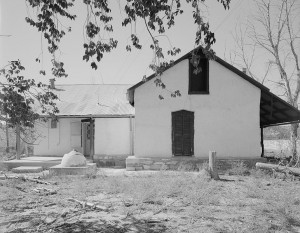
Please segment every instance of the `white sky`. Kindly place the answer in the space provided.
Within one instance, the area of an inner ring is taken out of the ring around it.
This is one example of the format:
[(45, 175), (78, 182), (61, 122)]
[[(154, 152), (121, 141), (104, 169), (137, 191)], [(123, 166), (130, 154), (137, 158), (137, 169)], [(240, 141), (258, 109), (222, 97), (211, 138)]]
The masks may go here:
[[(118, 48), (111, 53), (105, 55), (96, 71), (92, 70), (89, 63), (82, 60), (84, 52), (83, 45), (83, 26), (86, 12), (81, 2), (76, 1), (76, 6), (73, 12), (79, 16), (75, 22), (70, 22), (67, 26), (72, 26), (72, 34), (66, 35), (61, 44), (61, 58), (70, 77), (57, 79), (57, 84), (115, 84), (119, 83), (124, 84), (134, 84), (140, 81), (144, 75), (149, 75), (152, 73), (148, 67), (152, 59), (152, 53), (149, 48), (150, 42), (149, 36), (146, 32), (145, 28), (138, 25), (137, 29), (144, 49), (140, 51), (134, 50), (130, 53), (126, 52), (125, 48), (130, 34), (130, 28), (125, 28), (121, 27), (122, 14), (118, 8), (118, 0), (111, 0), (113, 7), (115, 22), (114, 32), (115, 38), (119, 41)], [(24, 21), (28, 13), (26, 8), (25, 1), (19, 0), (0, 0), (0, 35), (12, 35), (9, 37), (0, 37), (0, 66), (2, 67), (10, 60), (15, 60), (20, 59), (26, 70), (26, 77), (31, 78), (42, 79), (46, 83), (51, 76), (51, 65), (50, 58), (47, 54), (47, 49), (44, 49), (44, 60), (43, 64), (36, 63), (35, 60), (41, 53), (41, 34)], [(207, 0), (206, 2), (211, 28), (215, 31), (217, 42), (213, 47), (219, 57), (224, 58), (225, 53), (231, 51), (234, 47), (234, 43), (232, 35), (235, 29), (237, 22), (246, 21), (251, 13), (252, 5), (252, 0), (232, 0), (230, 10), (225, 11), (222, 5), (215, 0)], [(180, 56), (194, 48), (195, 28), (191, 13), (185, 12), (175, 23), (174, 29), (167, 33), (173, 45), (182, 49)], [(47, 74), (46, 78), (38, 74), (40, 69), (45, 69)], [(256, 71), (259, 75), (264, 68), (264, 63), (261, 67), (257, 67)], [(44, 47), (46, 43), (44, 40)]]

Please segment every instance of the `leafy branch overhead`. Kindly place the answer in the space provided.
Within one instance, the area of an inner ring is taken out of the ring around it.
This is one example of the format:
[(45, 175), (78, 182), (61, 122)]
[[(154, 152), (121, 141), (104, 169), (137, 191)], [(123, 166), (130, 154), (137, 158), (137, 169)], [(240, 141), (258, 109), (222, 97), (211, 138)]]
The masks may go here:
[[(192, 16), (197, 27), (195, 35), (195, 46), (201, 45), (210, 58), (214, 55), (211, 47), (216, 41), (214, 33), (210, 29), (209, 25), (202, 13), (201, 8), (206, 0), (128, 0), (118, 5), (122, 8), (126, 15), (122, 21), (122, 26), (127, 27), (127, 26), (134, 27), (138, 21), (141, 21), (145, 26), (153, 42), (150, 47), (153, 51), (153, 61), (150, 67), (158, 77), (166, 66), (166, 62), (171, 66), (172, 61), (166, 61), (164, 51), (160, 45), (159, 36), (164, 35), (167, 29), (175, 27), (176, 17), (184, 13), (182, 5), (184, 2), (194, 10)], [(48, 49), (54, 58), (52, 73), (57, 77), (67, 76), (63, 67), (64, 63), (56, 60), (55, 52), (58, 50), (60, 41), (71, 28), (63, 27), (62, 20), (75, 20), (77, 15), (69, 13), (76, 2), (73, 0), (26, 0), (29, 4), (37, 13), (35, 19), (28, 17), (25, 19), (31, 26), (35, 27), (42, 32), (48, 44)], [(97, 69), (99, 63), (105, 54), (110, 52), (117, 47), (118, 41), (112, 36), (113, 30), (112, 20), (114, 20), (112, 10), (119, 11), (120, 9), (112, 9), (109, 0), (83, 0), (87, 10), (87, 15), (85, 25), (85, 42), (83, 43), (84, 51), (83, 60), (90, 62), (92, 68)], [(130, 35), (131, 43), (126, 46), (126, 51), (131, 51), (133, 47), (137, 49), (142, 49), (142, 45), (138, 34), (132, 29)], [(179, 48), (174, 47), (170, 45), (171, 48), (166, 51), (168, 55), (174, 56), (181, 52)], [(225, 9), (229, 9), (230, 0), (217, 0)]]
[(57, 112), (58, 114), (58, 109), (55, 104), (55, 100), (59, 98), (50, 90), (49, 86), (41, 83), (42, 82), (36, 83), (34, 79), (26, 79), (20, 74), (25, 68), (21, 65), (20, 61), (11, 61), (4, 69), (0, 70), (0, 75), (2, 78), (0, 84), (0, 108), (2, 117), (7, 116), (4, 120), (11, 126), (15, 126), (18, 124), (24, 127), (34, 127), (34, 121), (39, 118), (38, 110), (44, 115), (49, 115), (53, 117)]

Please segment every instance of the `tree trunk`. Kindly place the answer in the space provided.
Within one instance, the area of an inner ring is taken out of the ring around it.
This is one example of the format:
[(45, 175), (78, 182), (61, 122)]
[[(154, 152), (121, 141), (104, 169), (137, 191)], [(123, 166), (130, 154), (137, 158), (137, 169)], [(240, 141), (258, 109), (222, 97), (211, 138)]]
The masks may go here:
[(291, 124), (291, 135), (290, 139), (291, 143), (291, 152), (292, 160), (296, 162), (298, 158), (297, 151), (297, 134), (298, 124)]
[(6, 123), (6, 145), (7, 143), (6, 148), (6, 152), (9, 153), (10, 151), (9, 145), (10, 147), (9, 142), (9, 129), (7, 121)]
[(20, 134), (20, 126), (18, 123), (16, 126), (16, 158), (19, 160), (20, 159), (21, 151)]

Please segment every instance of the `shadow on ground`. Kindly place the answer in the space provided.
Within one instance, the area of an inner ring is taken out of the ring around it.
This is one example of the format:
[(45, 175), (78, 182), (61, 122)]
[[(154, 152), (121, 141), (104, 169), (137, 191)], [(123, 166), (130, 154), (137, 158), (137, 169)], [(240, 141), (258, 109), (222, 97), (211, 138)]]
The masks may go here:
[(107, 221), (100, 219), (96, 221), (82, 220), (71, 222), (66, 222), (58, 225), (54, 225), (44, 226), (46, 225), (36, 227), (36, 229), (30, 228), (32, 229), (15, 229), (7, 233), (25, 233), (29, 232), (40, 233), (44, 232), (59, 233), (71, 233), (75, 232), (86, 233), (100, 232), (105, 233), (123, 233), (127, 232), (150, 233), (160, 233), (167, 232), (167, 228), (162, 222), (156, 223), (150, 223), (145, 220), (140, 220), (133, 218), (129, 218), (131, 219), (126, 219), (125, 223), (121, 221)]

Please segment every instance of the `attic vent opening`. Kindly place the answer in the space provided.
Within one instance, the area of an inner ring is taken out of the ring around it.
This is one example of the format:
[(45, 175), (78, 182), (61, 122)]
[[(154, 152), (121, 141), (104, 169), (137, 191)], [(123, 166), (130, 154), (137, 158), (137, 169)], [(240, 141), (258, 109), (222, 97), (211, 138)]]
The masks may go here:
[(208, 59), (204, 58), (200, 58), (200, 61), (198, 67), (200, 72), (195, 73), (195, 69), (194, 65), (190, 62), (189, 63), (189, 94), (209, 94), (209, 72), (208, 67), (209, 69), (209, 64)]
[(51, 119), (51, 127), (52, 129), (57, 128), (57, 124), (58, 120), (54, 119)]
[(55, 89), (55, 79), (53, 78), (54, 79), (49, 79), (50, 85), (50, 89)]

